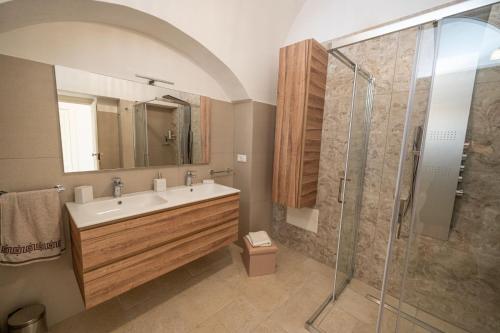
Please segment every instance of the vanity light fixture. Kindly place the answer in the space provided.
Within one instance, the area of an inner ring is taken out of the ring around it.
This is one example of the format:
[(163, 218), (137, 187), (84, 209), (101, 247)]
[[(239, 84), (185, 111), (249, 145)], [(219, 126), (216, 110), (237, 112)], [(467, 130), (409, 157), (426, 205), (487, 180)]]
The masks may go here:
[(155, 85), (156, 82), (160, 82), (163, 83), (170, 85), (174, 85), (174, 82), (169, 81), (161, 79), (155, 78), (150, 77), (137, 74), (135, 76), (138, 78), (144, 79), (148, 80), (148, 84), (151, 85)]

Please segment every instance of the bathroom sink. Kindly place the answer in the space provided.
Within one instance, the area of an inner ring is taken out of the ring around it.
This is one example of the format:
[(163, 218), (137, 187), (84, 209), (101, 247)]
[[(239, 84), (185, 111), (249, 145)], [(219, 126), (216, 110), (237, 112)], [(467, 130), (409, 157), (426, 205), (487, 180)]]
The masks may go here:
[(169, 188), (164, 192), (157, 192), (149, 191), (126, 194), (118, 198), (109, 197), (97, 198), (90, 202), (83, 204), (78, 204), (74, 202), (67, 202), (66, 206), (75, 224), (79, 228), (88, 228), (103, 223), (110, 222), (156, 211), (159, 211), (205, 200), (233, 194), (239, 192), (239, 190), (229, 187), (217, 184), (195, 184), (191, 186), (180, 186)]
[(96, 214), (96, 215), (100, 215), (111, 214), (115, 212), (130, 210), (134, 210), (138, 208), (142, 208), (155, 207), (155, 206), (167, 203), (168, 201), (156, 193), (141, 193), (134, 195), (124, 196), (119, 198), (115, 198), (103, 200), (98, 200), (88, 203), (86, 207), (87, 210)]

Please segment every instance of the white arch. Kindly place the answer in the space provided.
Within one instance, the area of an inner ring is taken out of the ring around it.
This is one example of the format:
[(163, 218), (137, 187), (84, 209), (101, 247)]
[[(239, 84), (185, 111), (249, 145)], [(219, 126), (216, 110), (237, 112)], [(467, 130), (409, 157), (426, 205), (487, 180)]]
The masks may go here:
[(203, 45), (179, 29), (167, 22), (144, 12), (125, 6), (100, 1), (78, 0), (44, 0), (43, 2), (35, 0), (12, 0), (0, 3), (0, 33), (40, 23), (71, 21), (87, 22), (105, 24), (135, 31), (141, 33), (158, 40), (177, 50), (206, 71), (222, 88), (230, 100), (249, 99), (247, 91), (231, 69)]

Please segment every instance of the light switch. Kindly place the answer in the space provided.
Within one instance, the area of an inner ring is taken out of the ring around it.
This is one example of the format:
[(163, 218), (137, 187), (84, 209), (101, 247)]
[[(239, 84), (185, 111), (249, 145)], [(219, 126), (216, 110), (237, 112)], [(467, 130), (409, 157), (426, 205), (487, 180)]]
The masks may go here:
[(245, 162), (246, 164), (247, 160), (247, 155), (245, 154), (237, 154), (237, 161), (240, 162)]

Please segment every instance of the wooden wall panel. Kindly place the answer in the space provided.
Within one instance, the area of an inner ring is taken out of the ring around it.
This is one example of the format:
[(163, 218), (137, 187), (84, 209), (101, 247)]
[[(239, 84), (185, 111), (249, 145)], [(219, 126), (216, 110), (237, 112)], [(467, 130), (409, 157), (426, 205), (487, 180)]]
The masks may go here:
[(275, 140), (275, 149), (273, 179), (273, 201), (291, 207), (313, 207), (315, 203), (315, 196), (316, 190), (312, 191), (313, 183), (317, 183), (317, 178), (319, 171), (319, 158), (321, 139), (328, 56), (326, 50), (317, 42), (313, 40), (306, 40), (280, 49), (280, 64), (279, 68), (277, 110)]

